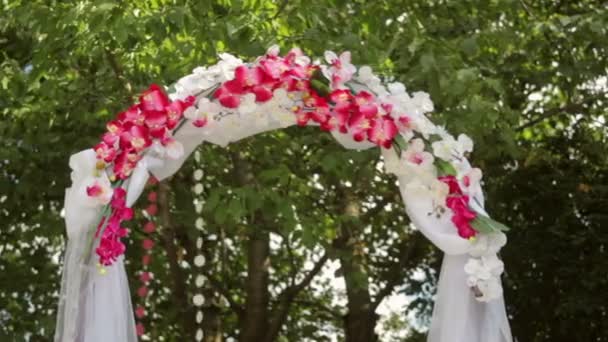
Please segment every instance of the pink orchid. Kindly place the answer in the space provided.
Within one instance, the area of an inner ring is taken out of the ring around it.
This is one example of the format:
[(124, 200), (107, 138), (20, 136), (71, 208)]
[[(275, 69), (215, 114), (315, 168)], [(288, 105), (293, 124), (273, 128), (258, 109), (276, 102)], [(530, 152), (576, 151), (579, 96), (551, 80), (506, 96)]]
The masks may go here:
[(165, 108), (170, 104), (170, 100), (161, 87), (153, 83), (140, 97), (140, 106), (142, 111), (165, 111)]
[(125, 123), (129, 122), (138, 125), (142, 125), (144, 120), (144, 117), (140, 109), (139, 105), (134, 105), (130, 107), (130, 108), (123, 112), (119, 113), (118, 117), (118, 121), (124, 124)]
[(132, 148), (136, 151), (140, 151), (151, 145), (152, 141), (151, 142), (149, 131), (147, 127), (129, 123), (125, 125), (125, 128), (120, 137), (120, 148), (127, 150)]
[(353, 139), (358, 142), (365, 140), (368, 136), (368, 132), (372, 126), (372, 120), (362, 113), (357, 111), (350, 116), (348, 123), (349, 132), (353, 135)]
[(386, 115), (384, 116), (373, 120), (372, 125), (368, 134), (369, 135), (368, 140), (378, 145), (388, 149), (392, 146), (392, 142), (394, 138), (398, 131), (393, 119), (390, 116)]
[(94, 147), (95, 153), (96, 151), (97, 158), (109, 163), (113, 162), (116, 157), (116, 149), (104, 142), (101, 142)]
[(356, 68), (351, 62), (351, 55), (349, 51), (344, 52), (338, 56), (333, 52), (331, 51), (325, 51), (325, 57), (326, 61), (331, 65), (328, 71), (328, 75), (331, 81), (333, 89), (337, 89), (341, 87), (344, 83), (349, 81), (356, 72)]
[(442, 176), (438, 177), (438, 180), (447, 184), (449, 188), (449, 191), (450, 195), (457, 194), (462, 195), (462, 190), (455, 176), (451, 175), (446, 175), (448, 176)]

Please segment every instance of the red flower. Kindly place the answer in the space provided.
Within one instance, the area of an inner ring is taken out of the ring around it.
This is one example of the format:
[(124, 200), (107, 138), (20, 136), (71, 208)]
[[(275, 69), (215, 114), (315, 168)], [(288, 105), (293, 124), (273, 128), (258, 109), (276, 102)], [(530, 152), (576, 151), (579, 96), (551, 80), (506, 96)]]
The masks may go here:
[(148, 201), (152, 202), (156, 202), (157, 200), (157, 192), (153, 191), (152, 191), (150, 192), (149, 192), (147, 197)]
[(94, 148), (95, 151), (98, 159), (102, 159), (104, 161), (108, 163), (111, 163), (116, 157), (116, 149), (112, 147), (104, 142), (100, 142), (102, 143), (97, 144)]
[(143, 283), (148, 283), (151, 279), (151, 273), (149, 272), (142, 272), (140, 275), (140, 281)]
[[(145, 317), (146, 313), (145, 308), (141, 306), (137, 306), (136, 311), (135, 309), (135, 314), (137, 318), (141, 319), (141, 318)], [(139, 332), (138, 333), (138, 335), (141, 335)], [(143, 335), (143, 330), (142, 333)]]
[(372, 125), (369, 131), (369, 135), (368, 140), (378, 145), (386, 148), (390, 148), (393, 140), (398, 131), (398, 130), (393, 120), (390, 116), (385, 116), (373, 120)]
[(137, 336), (141, 336), (144, 335), (145, 331), (145, 329), (142, 323), (137, 323), (136, 326), (136, 332)]
[(137, 291), (137, 295), (142, 298), (146, 297), (147, 295), (149, 290), (148, 289), (146, 286), (141, 286)]
[(167, 106), (169, 105), (170, 101), (168, 97), (162, 88), (155, 84), (152, 84), (140, 97), (140, 106), (143, 112), (150, 111), (164, 111)]
[(145, 265), (149, 265), (151, 261), (151, 257), (152, 258), (150, 254), (145, 254), (147, 255), (142, 256), (142, 264)]
[(456, 194), (462, 195), (462, 191), (458, 182), (458, 181), (455, 176), (451, 175), (446, 175), (448, 176), (444, 176), (438, 177), (438, 180), (448, 185), (449, 189), (449, 195)]
[(152, 142), (150, 138), (149, 131), (147, 127), (128, 123), (125, 127), (124, 131), (120, 135), (120, 147), (124, 150), (133, 149), (137, 151), (140, 151), (151, 145)]
[(144, 232), (148, 233), (152, 233), (154, 232), (156, 228), (154, 223), (150, 221), (144, 225)]
[(153, 248), (155, 243), (154, 242), (153, 240), (149, 239), (144, 239), (142, 242), (142, 248), (146, 250), (149, 250)]
[(157, 214), (158, 208), (156, 204), (150, 204), (145, 210), (149, 216), (155, 216)]
[(451, 219), (454, 224), (456, 225), (458, 232), (459, 236), (460, 236), (465, 239), (469, 239), (475, 236), (477, 233), (470, 224), (470, 221), (468, 220), (464, 217), (456, 215), (454, 215)]

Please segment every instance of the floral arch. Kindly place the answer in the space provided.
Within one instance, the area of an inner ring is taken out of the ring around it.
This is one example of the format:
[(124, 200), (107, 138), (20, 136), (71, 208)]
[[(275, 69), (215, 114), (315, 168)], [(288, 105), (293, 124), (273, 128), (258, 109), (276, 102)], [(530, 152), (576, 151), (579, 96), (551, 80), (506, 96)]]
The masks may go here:
[(428, 118), (434, 106), (427, 93), (421, 92), (408, 93), (402, 83), (385, 84), (367, 67), (356, 68), (351, 62), (350, 53), (325, 52), (325, 63), (313, 62), (296, 47), (282, 57), (277, 47), (271, 47), (265, 55), (248, 64), (229, 54), (221, 54), (219, 62), (212, 67), (199, 67), (168, 89), (153, 85), (141, 95), (138, 102), (107, 123), (107, 131), (96, 146), (73, 155), (70, 159), (72, 186), (65, 191), (65, 215), (68, 237), (55, 341), (137, 341), (123, 259), (128, 231), (120, 225), (133, 217), (132, 206), (141, 194), (150, 174), (161, 180), (175, 173), (198, 145), (204, 141), (222, 146), (257, 133), (297, 125), (312, 125), (328, 132), (347, 149), (379, 148), (383, 156), (386, 171), (396, 175), (406, 210), (413, 224), (434, 244), (445, 253), (428, 340), (432, 342), (512, 342), (502, 296), (501, 275), (504, 267), (497, 254), (506, 241), (505, 226), (491, 219), (484, 209), (480, 170), (471, 166), (465, 157), (473, 148), (473, 142), (465, 135), (453, 136)]

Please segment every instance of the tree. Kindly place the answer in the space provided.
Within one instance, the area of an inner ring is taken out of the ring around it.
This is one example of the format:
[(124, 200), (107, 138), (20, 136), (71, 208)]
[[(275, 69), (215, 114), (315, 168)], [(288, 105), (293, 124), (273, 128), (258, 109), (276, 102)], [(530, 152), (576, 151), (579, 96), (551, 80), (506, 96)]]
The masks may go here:
[[(603, 340), (608, 328), (601, 319), (606, 313), (605, 279), (606, 199), (606, 3), (594, 1), (368, 1), (316, 0), (303, 3), (288, 1), (223, 0), (199, 2), (159, 0), (122, 3), (93, 0), (77, 2), (11, 0), (3, 2), (0, 17), (0, 166), (0, 221), (3, 227), (0, 244), (0, 302), (0, 340), (48, 340), (53, 334), (59, 266), (64, 240), (61, 212), (64, 189), (69, 184), (68, 155), (94, 144), (108, 119), (132, 102), (134, 96), (152, 82), (170, 84), (197, 66), (214, 63), (216, 52), (229, 51), (247, 59), (258, 55), (274, 42), (284, 47), (299, 45), (311, 56), (322, 56), (323, 50), (351, 50), (356, 64), (370, 64), (389, 79), (401, 80), (412, 90), (429, 90), (436, 106), (434, 120), (443, 122), (451, 132), (471, 134), (477, 145), (471, 160), (484, 169), (489, 212), (513, 227), (503, 254), (507, 268), (505, 291), (514, 334), (522, 341), (568, 340), (575, 341)], [(197, 328), (191, 297), (194, 290), (193, 258), (196, 238), (204, 236), (207, 263), (201, 272), (207, 276), (204, 326), (208, 340), (249, 336), (248, 323), (269, 326), (267, 341), (329, 340), (332, 335), (351, 341), (375, 339), (376, 307), (389, 294), (402, 291), (413, 299), (404, 312), (417, 325), (428, 321), (433, 284), (440, 256), (417, 232), (410, 230), (392, 178), (380, 174), (377, 151), (358, 153), (345, 151), (322, 133), (294, 128), (249, 139), (225, 149), (206, 145), (199, 147), (200, 161), (190, 161), (159, 189), (162, 230), (154, 237), (160, 245), (152, 270), (156, 275), (150, 305), (155, 313), (146, 319), (151, 340), (192, 338)], [(346, 282), (345, 306), (338, 305), (330, 284), (315, 273), (314, 262), (322, 263), (340, 262), (337, 276)], [(198, 214), (193, 209), (192, 170), (204, 168), (205, 229), (202, 233), (193, 226)], [(128, 253), (130, 277), (141, 267), (138, 226), (134, 224)], [(234, 175), (244, 162), (256, 181), (251, 185)]]

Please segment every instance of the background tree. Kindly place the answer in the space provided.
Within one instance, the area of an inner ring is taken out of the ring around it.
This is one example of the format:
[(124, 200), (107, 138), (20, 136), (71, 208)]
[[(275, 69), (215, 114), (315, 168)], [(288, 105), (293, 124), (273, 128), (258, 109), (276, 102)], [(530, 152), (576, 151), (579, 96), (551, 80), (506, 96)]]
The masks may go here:
[[(286, 48), (296, 44), (312, 56), (322, 56), (324, 49), (351, 50), (357, 65), (369, 64), (389, 78), (403, 81), (409, 89), (430, 91), (435, 104), (434, 120), (444, 123), (451, 132), (471, 134), (477, 146), (471, 160), (484, 170), (489, 212), (512, 227), (503, 256), (508, 269), (505, 279), (506, 300), (514, 334), (520, 341), (603, 341), (607, 335), (606, 262), (608, 182), (606, 104), (607, 54), (605, 41), (608, 13), (605, 1), (513, 0), (477, 1), (353, 1), (331, 0), (295, 1), (223, 0), (199, 2), (170, 0), (117, 2), (89, 0), (80, 2), (4, 0), (0, 17), (0, 224), (0, 340), (48, 341), (53, 334), (60, 261), (65, 240), (61, 213), (64, 189), (69, 183), (68, 155), (93, 145), (108, 121), (150, 83), (170, 84), (197, 66), (214, 63), (217, 52), (227, 51), (248, 59), (258, 55), (275, 42)], [(204, 234), (207, 284), (204, 325), (208, 342), (233, 337), (244, 341), (261, 340), (247, 325), (269, 326), (267, 341), (375, 340), (376, 307), (385, 296), (400, 291), (412, 300), (403, 310), (406, 321), (390, 320), (382, 326), (397, 329), (424, 327), (429, 317), (432, 288), (440, 256), (417, 232), (409, 228), (393, 179), (379, 172), (378, 152), (347, 152), (317, 130), (293, 128), (249, 139), (224, 149), (203, 144), (200, 161), (190, 160), (179, 173), (160, 186), (161, 229), (154, 237), (157, 243), (151, 306), (155, 313), (146, 320), (151, 340), (181, 340), (195, 335), (194, 309), (192, 305), (194, 240)], [(198, 216), (193, 209), (192, 171), (203, 165), (206, 229), (200, 233), (193, 224)], [(346, 294), (336, 293), (324, 272), (315, 273), (315, 263), (341, 265), (335, 276), (345, 284)], [(140, 266), (140, 235), (134, 223), (128, 252), (130, 277)], [(406, 340), (422, 340), (415, 330)]]

